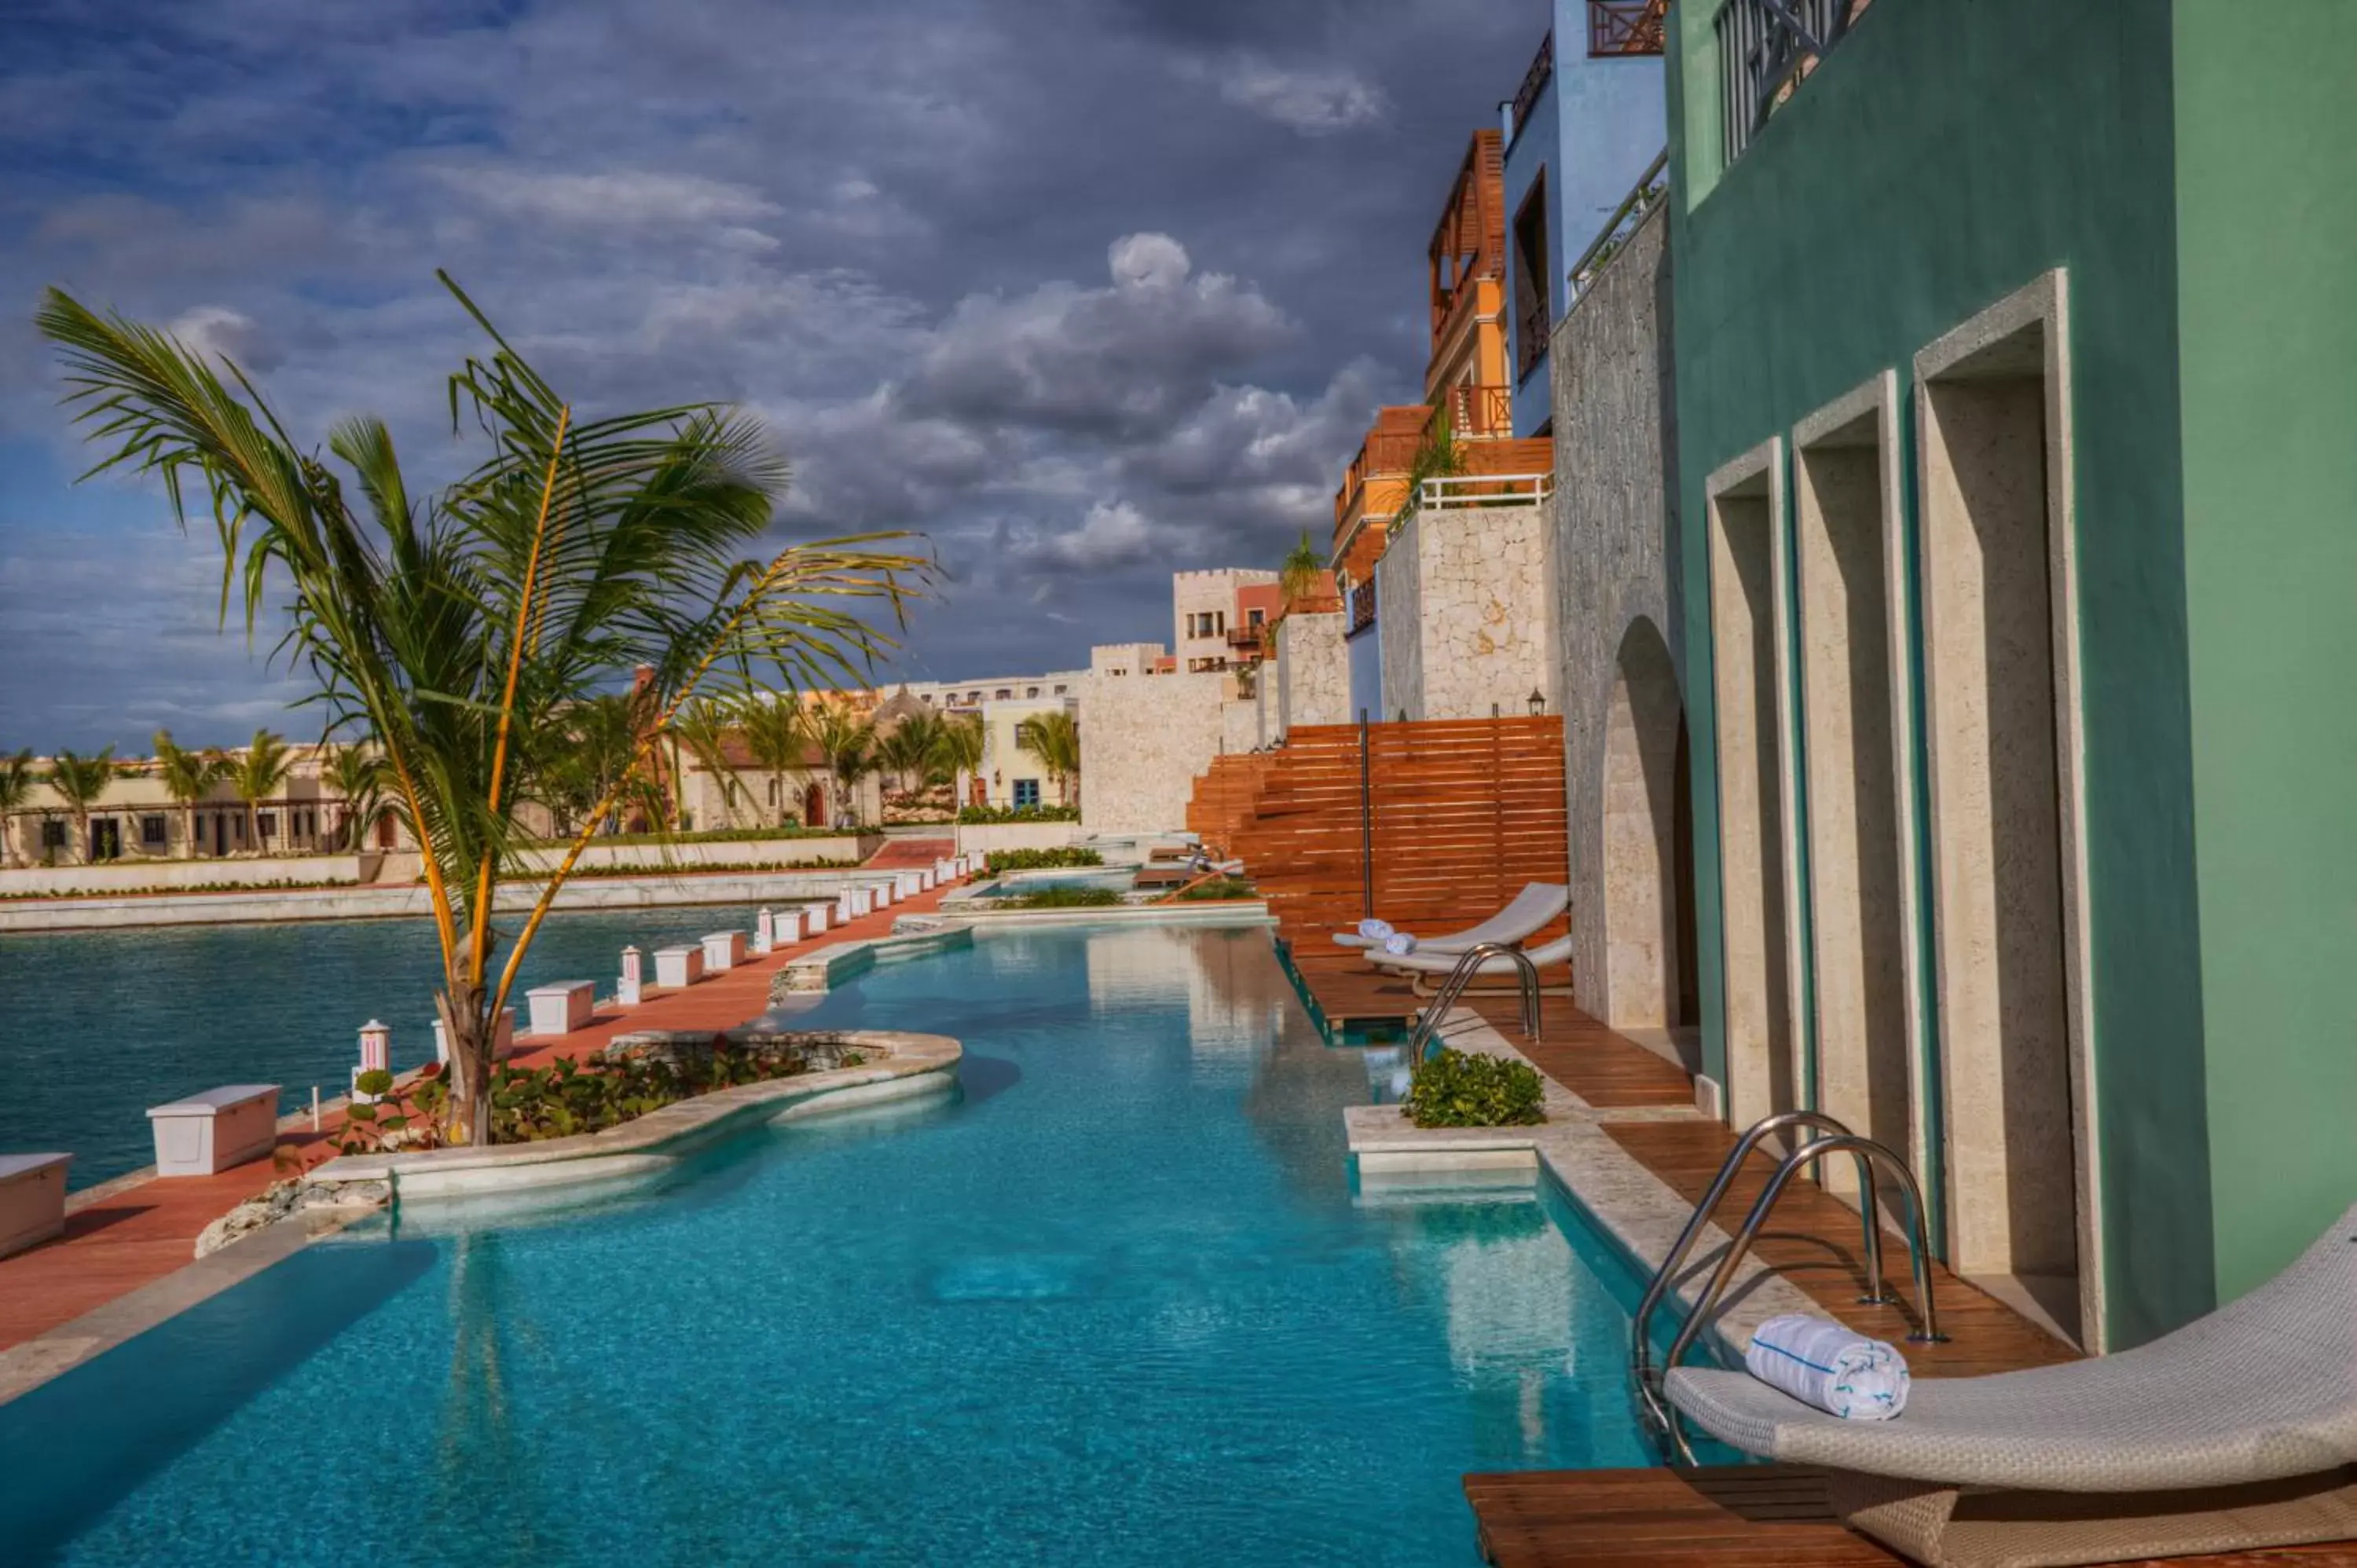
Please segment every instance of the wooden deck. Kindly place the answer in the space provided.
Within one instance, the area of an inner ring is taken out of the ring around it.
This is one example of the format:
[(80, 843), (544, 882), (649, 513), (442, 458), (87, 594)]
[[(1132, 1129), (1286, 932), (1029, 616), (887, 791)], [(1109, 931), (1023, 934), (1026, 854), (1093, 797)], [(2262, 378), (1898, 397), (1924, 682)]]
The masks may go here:
[[(36, 1337), (190, 1263), (196, 1238), (207, 1225), (279, 1178), (273, 1160), (264, 1156), (213, 1176), (106, 1183), (69, 1216), (63, 1236), (0, 1262), (0, 1352)], [(756, 958), (682, 992), (648, 988), (640, 1006), (630, 1009), (602, 1008), (587, 1027), (562, 1036), (520, 1038), (514, 1064), (539, 1067), (564, 1056), (587, 1058), (620, 1032), (646, 1028), (731, 1028), (764, 1012), (774, 972), (793, 957), (833, 942), (888, 934), (898, 915), (933, 909), (949, 885), (766, 956)], [(340, 1127), (340, 1115), (330, 1112), (320, 1133), (288, 1128), (293, 1119), (283, 1119), (277, 1143), (300, 1146), (308, 1165), (333, 1155), (328, 1138)]]
[[(1824, 1471), (1803, 1466), (1766, 1465), (1704, 1468), (1521, 1472), (1468, 1475), (1462, 1484), (1476, 1512), (1483, 1556), (1499, 1568), (1836, 1568), (1903, 1564), (1907, 1560), (1842, 1526), (1827, 1505)], [(2327, 1544), (2194, 1557), (2126, 1560), (2128, 1568), (2347, 1568), (2357, 1563), (2357, 1544)]]

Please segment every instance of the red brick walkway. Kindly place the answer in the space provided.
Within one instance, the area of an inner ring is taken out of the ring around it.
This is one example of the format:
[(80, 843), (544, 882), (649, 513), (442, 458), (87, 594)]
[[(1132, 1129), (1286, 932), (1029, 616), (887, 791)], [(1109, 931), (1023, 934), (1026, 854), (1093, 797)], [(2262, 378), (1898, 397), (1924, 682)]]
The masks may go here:
[[(214, 1176), (147, 1181), (109, 1195), (70, 1215), (62, 1237), (0, 1262), (0, 1351), (36, 1337), (171, 1273), (193, 1259), (195, 1239), (208, 1224), (278, 1178), (273, 1161), (264, 1157)], [(512, 1061), (537, 1067), (564, 1056), (587, 1058), (626, 1029), (733, 1028), (765, 1011), (772, 975), (791, 958), (836, 941), (889, 934), (895, 916), (936, 908), (945, 888), (925, 894), (745, 963), (684, 991), (647, 990), (641, 1004), (630, 1010), (602, 1009), (588, 1027), (537, 1045), (527, 1036)], [(303, 1148), (307, 1165), (333, 1155), (328, 1140), (341, 1120), (329, 1116), (322, 1133), (282, 1131), (279, 1141)]]

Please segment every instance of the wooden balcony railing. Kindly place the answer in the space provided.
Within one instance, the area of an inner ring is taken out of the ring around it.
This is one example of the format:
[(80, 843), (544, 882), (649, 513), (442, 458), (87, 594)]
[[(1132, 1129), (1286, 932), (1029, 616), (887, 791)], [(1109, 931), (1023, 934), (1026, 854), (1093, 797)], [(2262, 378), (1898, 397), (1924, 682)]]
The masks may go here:
[(1664, 23), (1668, 0), (1588, 0), (1588, 57), (1659, 56), (1664, 52)]
[[(1339, 550), (1353, 523), (1369, 510), (1369, 489), (1373, 484), (1380, 495), (1388, 489), (1405, 489), (1402, 482), (1387, 488), (1378, 482), (1384, 479), (1402, 480), (1413, 466), (1422, 435), (1420, 419), (1417, 427), (1371, 432), (1349, 467), (1335, 499), (1335, 541)], [(1419, 407), (1412, 412), (1428, 417), (1428, 410)], [(1398, 498), (1394, 495), (1387, 504), (1396, 506)]]
[(1512, 390), (1503, 386), (1482, 384), (1460, 384), (1446, 390), (1425, 430), (1427, 436), (1437, 437), (1444, 414), (1454, 439), (1493, 439), (1512, 435)]

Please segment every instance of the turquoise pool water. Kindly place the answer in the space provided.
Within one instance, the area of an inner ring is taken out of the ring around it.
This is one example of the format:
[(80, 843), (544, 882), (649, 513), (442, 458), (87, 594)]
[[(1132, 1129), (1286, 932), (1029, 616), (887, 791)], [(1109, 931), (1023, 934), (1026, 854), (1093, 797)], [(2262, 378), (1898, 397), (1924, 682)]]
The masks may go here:
[[(424, 918), (93, 932), (0, 937), (0, 1152), (71, 1151), (70, 1187), (80, 1188), (152, 1163), (153, 1146), (145, 1108), (200, 1090), (231, 1082), (281, 1082), (285, 1112), (307, 1106), (313, 1084), (330, 1096), (348, 1086), (360, 1026), (373, 1017), (392, 1025), (393, 1064), (403, 1068), (432, 1059), (432, 1001), (441, 971), (432, 925)], [(724, 929), (751, 929), (758, 908), (720, 906), (552, 914), (527, 955), (518, 987), (586, 977), (610, 994), (625, 944), (647, 950)]]
[(1263, 930), (1069, 929), (988, 936), (972, 948), (883, 966), (800, 1017), (816, 1024), (946, 1030), (969, 1047), (957, 1097), (758, 1133), (716, 1150), (660, 1191), (569, 1210), (411, 1214), (370, 1234), (319, 1246), (0, 1410), (0, 1535), (17, 1562), (77, 1565), (375, 1560), (417, 1563), (1473, 1563), (1478, 1560), (1458, 1477), (1478, 1467), (1643, 1465), (1624, 1380), (1624, 1333), (1638, 1285), (1571, 1218), (1524, 1189), (1387, 1197), (1353, 1187), (1340, 1112), (1369, 1093), (1361, 1054), (1325, 1047), (1291, 994)]
[(1050, 872), (1032, 872), (1006, 875), (973, 889), (972, 897), (996, 899), (1049, 888), (1072, 887), (1100, 887), (1127, 892), (1135, 886), (1135, 870), (1133, 866), (1102, 870), (1087, 869)]

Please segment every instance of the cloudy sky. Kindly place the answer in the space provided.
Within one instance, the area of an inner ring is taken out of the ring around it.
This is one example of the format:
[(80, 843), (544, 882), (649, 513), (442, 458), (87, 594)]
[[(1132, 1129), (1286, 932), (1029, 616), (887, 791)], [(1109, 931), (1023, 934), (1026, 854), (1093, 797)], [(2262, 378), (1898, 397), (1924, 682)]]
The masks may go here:
[(441, 386), (471, 330), (432, 276), (447, 266), (565, 393), (591, 411), (705, 396), (738, 400), (768, 419), (796, 470), (780, 538), (899, 527), (926, 533), (950, 575), (897, 665), (909, 678), (954, 678), (1082, 665), (1091, 642), (1168, 639), (1170, 570), (1275, 563), (1303, 527), (1323, 539), (1333, 485), (1376, 404), (1415, 396), (1424, 355), (1423, 250), (1467, 138), (1512, 91), (1548, 22), (1544, 0), (573, 0), (499, 4), (457, 0), (190, 0), (171, 5), (0, 0), (0, 747), (124, 745), (168, 725), (185, 744), (235, 741), (262, 723), (300, 731), (287, 681), (218, 620), (219, 562), (209, 538), (177, 534), (158, 498), (110, 479), (86, 482), (30, 313), (48, 283), (233, 353), (306, 437), (363, 408), (393, 421), (413, 471), (456, 466)]

